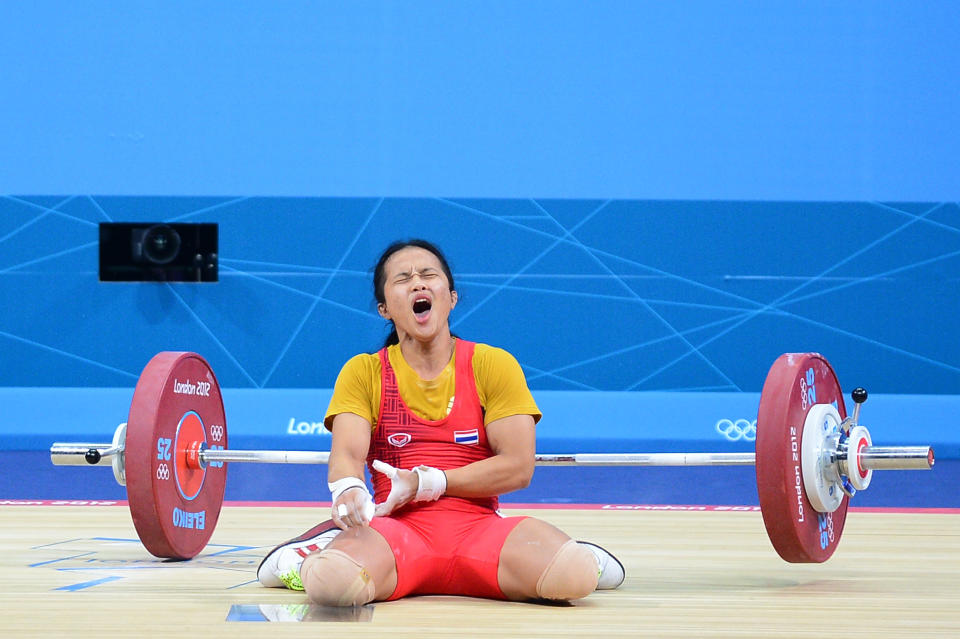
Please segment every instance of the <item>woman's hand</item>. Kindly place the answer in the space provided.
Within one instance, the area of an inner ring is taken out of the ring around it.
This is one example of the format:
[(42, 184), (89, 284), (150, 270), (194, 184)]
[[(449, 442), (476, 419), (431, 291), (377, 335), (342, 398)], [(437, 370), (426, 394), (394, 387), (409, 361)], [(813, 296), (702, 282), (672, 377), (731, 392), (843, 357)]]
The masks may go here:
[(332, 510), (332, 519), (337, 526), (344, 530), (352, 527), (367, 526), (374, 515), (374, 506), (371, 496), (364, 486), (351, 486), (342, 491), (333, 501)]
[(446, 476), (444, 472), (438, 469), (426, 466), (419, 466), (411, 470), (398, 469), (380, 460), (375, 460), (372, 465), (374, 469), (385, 474), (391, 479), (391, 490), (386, 501), (376, 506), (375, 516), (386, 516), (411, 501), (434, 501), (444, 494), (446, 487)]
[(372, 465), (374, 469), (388, 476), (391, 480), (391, 489), (386, 501), (375, 506), (375, 516), (386, 516), (414, 499), (419, 485), (419, 477), (415, 472), (396, 468), (379, 460), (375, 460)]

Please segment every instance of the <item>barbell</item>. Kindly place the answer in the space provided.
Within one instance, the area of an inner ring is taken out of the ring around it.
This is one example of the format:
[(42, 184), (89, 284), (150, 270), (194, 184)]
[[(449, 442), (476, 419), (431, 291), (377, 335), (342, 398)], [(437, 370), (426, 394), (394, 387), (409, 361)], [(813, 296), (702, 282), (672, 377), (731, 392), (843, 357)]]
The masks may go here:
[[(932, 469), (935, 455), (931, 447), (874, 447), (869, 431), (859, 423), (860, 409), (868, 394), (861, 387), (853, 390), (854, 414), (848, 418), (838, 378), (825, 358), (818, 353), (786, 353), (775, 360), (765, 380), (758, 409), (755, 453), (608, 453), (536, 454), (537, 466), (755, 466), (760, 507), (767, 534), (779, 555), (788, 562), (824, 562), (835, 552), (843, 530), (850, 498), (868, 487), (874, 470)], [(116, 429), (111, 443), (53, 443), (50, 452), (53, 465), (111, 465), (118, 483), (127, 487), (129, 507), (138, 536), (150, 553), (161, 558), (188, 559), (199, 554), (211, 538), (223, 503), (227, 462), (327, 464), (330, 453), (305, 451), (229, 450), (222, 396), (215, 375), (203, 356), (188, 352), (160, 352), (149, 361), (136, 384), (127, 421)]]

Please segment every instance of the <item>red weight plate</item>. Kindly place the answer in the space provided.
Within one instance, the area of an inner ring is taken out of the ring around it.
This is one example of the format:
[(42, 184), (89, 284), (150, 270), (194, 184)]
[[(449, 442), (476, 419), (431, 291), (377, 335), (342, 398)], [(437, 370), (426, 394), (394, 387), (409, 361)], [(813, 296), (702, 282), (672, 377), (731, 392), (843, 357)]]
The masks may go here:
[(756, 453), (756, 472), (760, 505), (764, 523), (769, 537), (779, 555), (788, 562), (824, 562), (833, 554), (841, 537), (848, 506), (848, 498), (844, 497), (838, 509), (831, 513), (819, 513), (812, 508), (803, 485), (800, 457), (804, 423), (809, 408), (816, 403), (834, 403), (842, 419), (846, 417), (843, 395), (834, 371), (825, 358), (815, 353), (789, 353), (780, 356), (770, 369), (762, 391), (757, 422)]
[(223, 501), (227, 468), (222, 464), (210, 464), (204, 469), (193, 468), (186, 463), (187, 450), (193, 442), (203, 441), (211, 448), (227, 448), (225, 415), (219, 385), (208, 363), (198, 354), (181, 352), (161, 352), (147, 364), (136, 386), (127, 423), (125, 463), (129, 505), (137, 533), (149, 552), (158, 557), (188, 559), (197, 555), (205, 546), (213, 533)]

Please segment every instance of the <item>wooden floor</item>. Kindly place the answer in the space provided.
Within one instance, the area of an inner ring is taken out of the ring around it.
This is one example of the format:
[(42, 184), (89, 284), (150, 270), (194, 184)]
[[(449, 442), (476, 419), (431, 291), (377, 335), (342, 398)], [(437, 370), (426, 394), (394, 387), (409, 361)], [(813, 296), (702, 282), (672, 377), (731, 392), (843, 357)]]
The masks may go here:
[(759, 512), (632, 512), (597, 510), (517, 510), (551, 521), (575, 537), (594, 541), (612, 549), (627, 565), (627, 581), (618, 591), (598, 592), (570, 607), (510, 603), (451, 597), (423, 597), (378, 604), (350, 613), (364, 619), (346, 624), (320, 620), (326, 611), (311, 608), (306, 615), (318, 623), (236, 623), (225, 621), (231, 610), (277, 615), (302, 613), (303, 593), (260, 587), (253, 578), (264, 550), (316, 523), (325, 513), (311, 508), (225, 507), (210, 545), (199, 557), (187, 562), (164, 562), (149, 556), (137, 542), (128, 511), (122, 507), (0, 506), (0, 547), (2, 551), (1, 629), (4, 637), (148, 637), (152, 636), (241, 637), (329, 636), (394, 638), (434, 636), (549, 637), (672, 636), (704, 637), (877, 636), (958, 636), (960, 632), (960, 514), (851, 513), (837, 554), (824, 565), (790, 565), (778, 558), (767, 541)]

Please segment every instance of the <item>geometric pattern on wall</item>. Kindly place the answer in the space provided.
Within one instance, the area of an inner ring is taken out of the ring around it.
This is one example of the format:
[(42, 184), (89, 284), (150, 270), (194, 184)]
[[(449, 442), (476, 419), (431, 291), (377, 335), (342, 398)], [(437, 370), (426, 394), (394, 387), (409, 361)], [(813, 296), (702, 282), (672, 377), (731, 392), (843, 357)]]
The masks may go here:
[[(453, 266), (460, 302), (450, 321), (457, 335), (507, 348), (520, 360), (532, 389), (632, 391), (759, 391), (769, 365), (782, 351), (821, 351), (831, 360), (845, 387), (860, 384), (875, 392), (959, 394), (960, 378), (960, 207), (955, 203), (929, 203), (469, 199), (78, 196), (4, 196), (0, 206), (0, 386), (131, 387), (148, 359), (159, 350), (192, 350), (208, 358), (224, 387), (330, 388), (344, 361), (357, 352), (377, 350), (387, 330), (375, 312), (369, 276), (379, 253), (392, 240), (421, 236), (441, 245)], [(97, 280), (99, 222), (218, 222), (221, 280), (215, 284), (104, 283)]]

